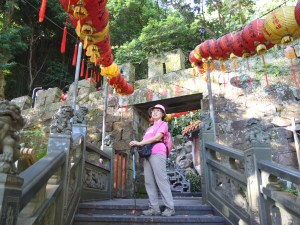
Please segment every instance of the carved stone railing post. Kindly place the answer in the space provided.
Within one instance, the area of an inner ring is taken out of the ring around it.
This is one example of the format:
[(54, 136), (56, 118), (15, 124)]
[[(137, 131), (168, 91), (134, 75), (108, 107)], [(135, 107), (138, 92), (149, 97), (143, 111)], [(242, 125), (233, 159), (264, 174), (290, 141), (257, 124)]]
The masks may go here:
[(208, 200), (209, 180), (209, 174), (208, 167), (206, 161), (206, 160), (208, 156), (207, 152), (205, 149), (205, 142), (210, 141), (210, 142), (214, 142), (215, 141), (213, 127), (214, 127), (211, 119), (208, 113), (203, 115), (201, 115), (200, 119), (202, 123), (199, 128), (200, 129), (199, 136), (199, 147), (200, 155), (201, 175), (202, 195), (202, 200), (203, 204), (208, 204)]
[(208, 154), (206, 150), (205, 149), (205, 142), (210, 141), (210, 142), (214, 142), (215, 141), (214, 136), (214, 132), (212, 131), (203, 131), (205, 132), (200, 131), (199, 136), (199, 143), (200, 157), (201, 171), (201, 175), (202, 195), (202, 200), (203, 204), (208, 204), (208, 198), (209, 182), (210, 184), (209, 177), (209, 172), (208, 167), (206, 161)]
[(10, 102), (6, 100), (2, 100), (0, 103), (0, 224), (4, 224), (15, 225), (17, 222), (19, 211), (20, 205), (20, 201), (22, 193), (21, 187), (23, 184), (24, 180), (16, 175), (19, 173), (14, 164), (15, 161), (19, 159), (20, 153), (19, 136), (14, 133), (23, 128), (25, 123), (21, 115), (21, 111), (19, 107), (14, 103)]
[(0, 224), (4, 224), (15, 225), (17, 222), (19, 211), (20, 205), (20, 201), (22, 193), (21, 187), (23, 184), (23, 179), (16, 176), (8, 175), (9, 174), (0, 173), (0, 217)]
[(251, 219), (251, 224), (260, 224), (262, 225), (267, 224), (265, 206), (265, 202), (263, 196), (260, 192), (260, 187), (265, 178), (261, 174), (257, 166), (258, 160), (267, 160), (271, 161), (271, 150), (269, 144), (259, 143), (255, 143), (257, 144), (252, 144), (252, 146), (245, 150), (245, 173), (247, 177), (247, 196), (249, 204), (249, 208), (250, 212), (249, 212)]
[[(67, 207), (67, 203), (66, 200), (68, 195), (67, 194), (69, 179), (70, 161), (69, 153), (72, 142), (72, 140), (71, 135), (61, 134), (51, 134), (49, 135), (48, 148), (48, 153), (52, 152), (53, 151), (64, 151), (66, 155), (66, 160), (63, 166), (62, 167), (58, 172), (60, 174), (56, 174), (57, 178), (58, 182), (60, 177), (63, 181), (63, 187), (58, 199), (56, 206), (55, 214), (56, 216), (55, 220), (55, 224), (59, 224), (57, 225), (63, 224), (64, 214), (65, 211)], [(54, 184), (52, 178), (51, 183)]]
[[(72, 135), (71, 137), (72, 129), (72, 125), (70, 120), (73, 116), (73, 109), (69, 106), (64, 105), (60, 107), (58, 112), (53, 116), (53, 120), (50, 127), (50, 132), (48, 144), (48, 153), (55, 151), (64, 151), (66, 155), (66, 160), (64, 164), (60, 170), (54, 175), (58, 178), (61, 178), (63, 182), (63, 186), (62, 190), (59, 195), (55, 211), (55, 224), (64, 224), (64, 217), (66, 213), (67, 205), (68, 191), (68, 187), (70, 176), (70, 170), (71, 162), (69, 153), (72, 143)], [(56, 180), (50, 179), (52, 184)], [(59, 179), (56, 179), (57, 182)]]
[(115, 158), (114, 141), (114, 137), (112, 133), (108, 133), (110, 134), (107, 134), (104, 140), (103, 145), (103, 151), (108, 154), (109, 154), (111, 158), (109, 167), (110, 165), (109, 181), (108, 185), (109, 189), (109, 193), (110, 199), (113, 199), (114, 189), (113, 190), (114, 178), (114, 168)]
[[(88, 111), (88, 108), (83, 106), (79, 106), (79, 108), (75, 113), (73, 120), (73, 124), (72, 131), (73, 138), (76, 134), (80, 134), (84, 136), (83, 141), (81, 144), (82, 153), (82, 157), (81, 162), (79, 166), (79, 175), (78, 179), (81, 181), (83, 181), (83, 177), (85, 161), (86, 140), (87, 128), (87, 120), (86, 115)], [(80, 185), (80, 193), (79, 195), (81, 199), (83, 182), (81, 182)]]

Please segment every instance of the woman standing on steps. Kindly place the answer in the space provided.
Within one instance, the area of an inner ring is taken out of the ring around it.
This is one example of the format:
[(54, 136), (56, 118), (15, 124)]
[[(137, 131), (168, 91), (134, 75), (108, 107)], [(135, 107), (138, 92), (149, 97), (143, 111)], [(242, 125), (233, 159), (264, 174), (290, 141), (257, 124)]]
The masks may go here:
[[(170, 186), (167, 177), (166, 167), (167, 153), (166, 147), (164, 143), (156, 143), (152, 149), (152, 153), (149, 157), (144, 159), (144, 173), (146, 190), (149, 197), (149, 209), (142, 211), (142, 215), (154, 215), (171, 216), (175, 215), (174, 204)], [(152, 117), (154, 121), (154, 125), (148, 128), (144, 137), (142, 142), (132, 141), (128, 144), (131, 146), (142, 146), (146, 144), (149, 144), (160, 141), (168, 132), (168, 124), (162, 120), (166, 117), (165, 107), (159, 104), (158, 104), (153, 107), (150, 107), (148, 111), (150, 117)], [(164, 204), (167, 208), (161, 213), (158, 202), (158, 191), (157, 187), (158, 187)]]

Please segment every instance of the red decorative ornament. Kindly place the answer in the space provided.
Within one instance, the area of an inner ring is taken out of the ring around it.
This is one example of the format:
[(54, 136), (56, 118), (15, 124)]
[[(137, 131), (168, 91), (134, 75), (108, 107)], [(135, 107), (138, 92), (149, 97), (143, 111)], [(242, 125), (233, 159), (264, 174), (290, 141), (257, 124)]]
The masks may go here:
[(203, 67), (197, 67), (198, 72), (201, 74), (203, 74), (205, 71)]
[(200, 51), (201, 55), (204, 59), (209, 60), (213, 57), (211, 57), (212, 55), (212, 54), (210, 50), (211, 50), (211, 45), (212, 45), (214, 41), (212, 40), (208, 40), (206, 41), (200, 45)]
[(199, 67), (203, 66), (203, 62), (197, 59), (196, 58), (194, 55), (194, 50), (190, 52), (189, 57), (189, 61), (193, 64), (198, 67), (199, 65)]
[(77, 55), (78, 47), (76, 43), (73, 57), (72, 65), (75, 66), (76, 66)]
[[(246, 48), (243, 44), (243, 39), (242, 34), (243, 36), (243, 30), (234, 34), (232, 39), (231, 42), (231, 50), (234, 55), (238, 57), (248, 58), (252, 56), (251, 55), (250, 50)], [(254, 56), (254, 51), (253, 54)]]
[(221, 57), (225, 59), (229, 59), (230, 58), (231, 50), (231, 41), (233, 37), (234, 34), (230, 33), (231, 34), (228, 34), (222, 37), (219, 42), (218, 45), (220, 52), (222, 52), (222, 56)]
[(43, 22), (45, 13), (47, 0), (42, 0), (42, 2), (39, 14), (39, 22)]
[(80, 77), (82, 77), (84, 72), (84, 59), (83, 57), (81, 68), (81, 72)]
[(256, 52), (259, 54), (264, 54), (266, 51), (274, 46), (275, 45), (266, 40), (263, 34), (262, 30), (263, 24), (265, 20), (263, 19), (257, 19), (257, 20), (250, 22), (252, 23), (247, 24), (242, 33), (243, 44), (245, 48), (249, 49), (251, 52)]
[[(84, 0), (86, 11), (87, 9), (88, 15), (84, 20), (88, 21), (97, 16), (98, 12), (106, 5), (107, 1), (108, 0), (100, 0), (96, 1), (92, 0)], [(59, 0), (65, 11), (73, 15), (74, 11), (73, 9), (75, 9), (80, 1), (76, 0)], [(70, 2), (70, 6), (72, 6), (72, 8), (68, 6)]]
[[(104, 29), (107, 25), (109, 18), (109, 14), (107, 6), (100, 8), (97, 15), (95, 16), (90, 16), (90, 14), (84, 19), (80, 21), (81, 26), (86, 25), (92, 26), (93, 28), (93, 32), (94, 34), (100, 32), (104, 30)], [(72, 13), (69, 14), (69, 19), (72, 26), (75, 28), (77, 27), (77, 23), (79, 19), (75, 18)]]
[(300, 1), (298, 1), (295, 7), (295, 18), (299, 26), (300, 26)]
[(65, 53), (66, 40), (67, 34), (67, 28), (65, 25), (64, 29), (62, 41), (61, 46), (61, 53)]
[(87, 65), (85, 77), (85, 80), (89, 79), (88, 78), (88, 67), (89, 69), (88, 65)]
[(224, 54), (223, 50), (224, 52), (224, 48), (218, 46), (221, 46), (220, 41), (221, 40), (215, 40), (217, 41), (213, 41), (213, 43), (211, 45), (211, 51), (212, 55), (211, 56), (213, 60), (218, 60), (223, 57), (221, 56)]

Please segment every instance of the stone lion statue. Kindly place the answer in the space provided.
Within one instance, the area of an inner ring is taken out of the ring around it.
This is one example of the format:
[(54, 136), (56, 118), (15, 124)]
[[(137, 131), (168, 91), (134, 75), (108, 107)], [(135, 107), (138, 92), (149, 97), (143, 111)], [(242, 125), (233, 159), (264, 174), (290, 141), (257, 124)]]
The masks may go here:
[(22, 129), (25, 124), (23, 117), (21, 116), (21, 112), (20, 108), (13, 103), (6, 100), (2, 100), (4, 101), (0, 101), (0, 173), (14, 174), (18, 174), (18, 171), (13, 163), (20, 157), (20, 147), (19, 142), (20, 138), (14, 133), (21, 129)]
[(50, 133), (61, 133), (69, 135), (71, 135), (72, 130), (72, 126), (70, 120), (73, 116), (73, 110), (71, 106), (63, 105), (62, 105), (57, 113), (56, 112), (52, 118), (53, 120), (50, 126)]
[(87, 124), (86, 113), (87, 115), (88, 109), (88, 108), (84, 106), (79, 106), (79, 111), (78, 109), (75, 113), (75, 115), (73, 119), (73, 124)]
[(114, 135), (111, 133), (110, 133), (106, 135), (104, 141), (104, 146), (112, 146), (114, 143)]

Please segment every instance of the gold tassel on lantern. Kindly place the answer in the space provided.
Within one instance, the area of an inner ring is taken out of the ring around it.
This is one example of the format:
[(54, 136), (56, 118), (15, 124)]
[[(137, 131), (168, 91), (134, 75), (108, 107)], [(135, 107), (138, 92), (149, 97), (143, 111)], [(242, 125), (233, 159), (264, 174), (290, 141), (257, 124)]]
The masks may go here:
[(81, 20), (85, 19), (87, 16), (88, 15), (87, 10), (85, 7), (85, 2), (82, 0), (81, 0), (77, 2), (77, 6), (75, 7), (74, 12), (73, 14), (76, 19)]

